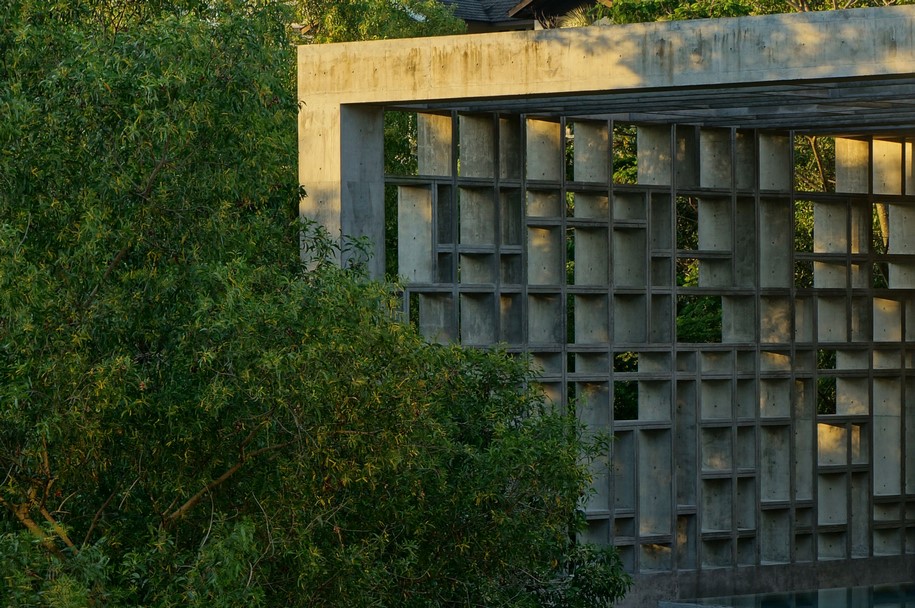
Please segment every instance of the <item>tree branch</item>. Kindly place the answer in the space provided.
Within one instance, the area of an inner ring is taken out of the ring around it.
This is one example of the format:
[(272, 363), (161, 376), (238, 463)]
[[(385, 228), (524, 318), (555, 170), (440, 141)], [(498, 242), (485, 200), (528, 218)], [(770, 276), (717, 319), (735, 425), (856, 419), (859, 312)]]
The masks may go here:
[(105, 510), (117, 493), (117, 489), (116, 488), (96, 512), (87, 531), (81, 546), (86, 546), (97, 523)]
[(51, 524), (52, 528), (57, 535), (64, 543), (68, 547), (76, 554), (78, 550), (67, 534), (65, 530), (56, 519), (55, 520), (43, 505), (39, 507), (40, 512), (47, 522)]
[(159, 173), (167, 166), (171, 163), (168, 154), (170, 146), (170, 135), (166, 133), (166, 138), (164, 144), (162, 154), (160, 158), (149, 175), (143, 188), (137, 190), (138, 195), (145, 200), (148, 200), (151, 192)]
[(53, 541), (29, 515), (29, 507), (28, 503), (23, 503), (14, 505), (10, 503), (2, 497), (0, 497), (0, 505), (6, 507), (26, 529), (39, 539), (46, 548), (60, 556), (60, 552)]
[(887, 203), (877, 203), (875, 206), (875, 210), (878, 220), (881, 232), (882, 243), (884, 248), (881, 253), (889, 253), (889, 235), (890, 223), (889, 208)]
[(820, 178), (823, 191), (828, 191), (827, 179), (824, 166), (817, 146), (817, 136), (806, 136), (811, 146), (812, 153), (816, 162)]
[(109, 264), (101, 280), (94, 286), (92, 290), (87, 296), (83, 303), (82, 308), (85, 309), (91, 304), (95, 297), (101, 284), (107, 280), (115, 268), (131, 250), (133, 245), (131, 244), (127, 244), (118, 252)]
[(266, 452), (286, 447), (294, 443), (290, 441), (284, 443), (265, 447), (246, 454), (243, 452), (236, 463), (217, 478), (210, 482), (178, 508), (166, 517), (165, 522), (168, 525), (172, 525), (177, 521), (182, 518), (202, 500), (202, 498), (214, 489), (221, 485), (234, 475), (248, 460)]

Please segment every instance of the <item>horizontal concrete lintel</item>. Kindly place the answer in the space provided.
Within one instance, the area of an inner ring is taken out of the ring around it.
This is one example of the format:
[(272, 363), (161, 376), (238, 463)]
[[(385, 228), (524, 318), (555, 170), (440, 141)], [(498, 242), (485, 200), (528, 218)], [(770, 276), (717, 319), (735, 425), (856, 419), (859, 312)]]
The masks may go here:
[(299, 46), (299, 97), (307, 103), (374, 103), (591, 92), (663, 87), (679, 87), (912, 74), (915, 63), (915, 5), (881, 8), (613, 26)]

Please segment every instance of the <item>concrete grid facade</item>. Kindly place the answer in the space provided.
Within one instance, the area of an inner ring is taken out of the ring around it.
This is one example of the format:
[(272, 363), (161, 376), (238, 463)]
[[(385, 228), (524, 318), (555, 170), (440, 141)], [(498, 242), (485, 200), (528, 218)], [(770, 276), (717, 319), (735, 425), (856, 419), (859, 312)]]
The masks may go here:
[[(406, 311), (429, 339), (484, 346), (500, 342), (533, 358), (546, 394), (614, 437), (606, 466), (595, 468), (594, 493), (587, 504), (588, 540), (616, 545), (637, 582), (629, 606), (654, 600), (908, 581), (915, 577), (915, 405), (915, 276), (915, 9), (902, 8), (307, 47), (299, 50), (300, 181), (309, 193), (301, 212), (342, 233), (369, 235), (378, 248), (373, 271), (382, 272), (385, 194), (397, 200), (397, 271), (407, 279)], [(386, 111), (417, 113), (416, 172), (383, 175), (383, 125)], [(795, 172), (798, 139), (810, 133), (835, 142), (835, 191), (802, 191)], [(703, 328), (704, 342), (690, 341), (683, 311), (693, 305), (720, 312), (720, 327)], [(623, 145), (637, 161), (625, 180), (617, 170)], [(889, 217), (887, 230), (874, 218), (885, 209)]]

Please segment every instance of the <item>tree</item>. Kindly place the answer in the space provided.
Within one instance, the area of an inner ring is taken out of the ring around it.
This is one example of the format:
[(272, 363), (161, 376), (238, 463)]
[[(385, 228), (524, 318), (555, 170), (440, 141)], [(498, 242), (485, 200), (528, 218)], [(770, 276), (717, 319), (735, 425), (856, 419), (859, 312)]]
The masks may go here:
[(589, 9), (588, 21), (592, 22), (603, 19), (619, 24), (663, 20), (677, 20), (701, 18), (713, 18), (827, 10), (836, 10), (906, 4), (910, 4), (912, 0), (604, 0), (596, 3)]
[(309, 35), (316, 42), (335, 42), (442, 35), (464, 32), (464, 23), (454, 16), (451, 8), (434, 0), (300, 0), (297, 12)]
[[(505, 354), (429, 346), (407, 325), (397, 323), (391, 286), (368, 282), (358, 269), (319, 263), (338, 242), (296, 218), (295, 119), (287, 5), (269, 2), (79, 3), (40, 4), (17, 0), (0, 17), (0, 251), (0, 603), (10, 606), (467, 605), (582, 605), (621, 597), (628, 583), (613, 552), (576, 544), (572, 534), (582, 518), (576, 509), (588, 483), (587, 455), (601, 446), (585, 442), (575, 423), (551, 409), (531, 389), (526, 363)], [(306, 272), (298, 255), (304, 240), (318, 267)]]

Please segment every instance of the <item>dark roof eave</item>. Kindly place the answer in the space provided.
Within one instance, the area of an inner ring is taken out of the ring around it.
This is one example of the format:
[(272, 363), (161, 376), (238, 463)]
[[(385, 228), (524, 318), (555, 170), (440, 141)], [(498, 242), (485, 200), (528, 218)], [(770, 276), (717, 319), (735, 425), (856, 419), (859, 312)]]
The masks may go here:
[[(519, 18), (519, 14), (530, 6), (533, 2), (533, 0), (523, 0), (508, 11), (508, 16), (515, 18)], [(532, 15), (521, 15), (521, 17), (527, 16), (532, 18)]]

